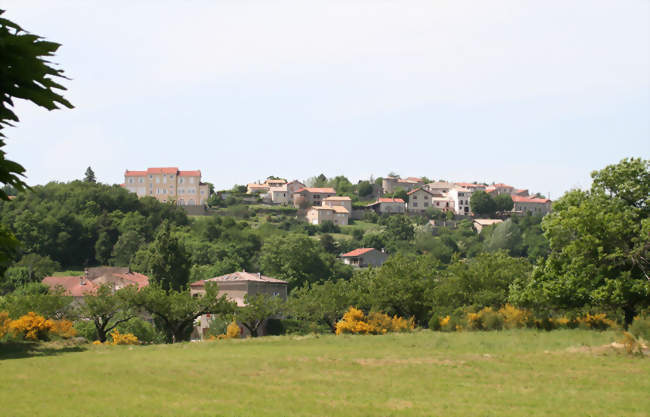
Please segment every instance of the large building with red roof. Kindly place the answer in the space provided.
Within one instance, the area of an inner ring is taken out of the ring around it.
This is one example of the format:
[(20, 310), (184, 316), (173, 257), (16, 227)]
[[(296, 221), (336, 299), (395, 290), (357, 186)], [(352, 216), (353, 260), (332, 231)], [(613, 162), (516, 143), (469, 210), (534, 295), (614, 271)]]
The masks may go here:
[(136, 171), (126, 170), (123, 187), (130, 191), (135, 193), (140, 197), (150, 196), (155, 198), (162, 202), (173, 202), (179, 205), (188, 206), (192, 206), (205, 205), (209, 197), (209, 186), (201, 181), (201, 170), (195, 170), (183, 171), (175, 167), (164, 167), (160, 168), (149, 168), (144, 171)]
[(511, 195), (513, 202), (513, 212), (522, 214), (529, 213), (539, 215), (544, 215), (548, 214), (551, 210), (551, 205), (552, 203), (550, 199), (515, 195)]

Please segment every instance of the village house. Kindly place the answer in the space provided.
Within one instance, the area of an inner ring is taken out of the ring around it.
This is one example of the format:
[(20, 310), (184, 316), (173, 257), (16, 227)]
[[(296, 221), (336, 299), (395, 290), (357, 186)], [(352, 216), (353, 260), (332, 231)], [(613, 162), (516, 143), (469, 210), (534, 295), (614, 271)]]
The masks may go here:
[(432, 207), (432, 199), (435, 195), (423, 188), (417, 188), (407, 193), (408, 199), (408, 203), (407, 208), (408, 212), (415, 213), (419, 213), (424, 212)]
[(201, 170), (182, 171), (175, 167), (167, 167), (165, 168), (149, 168), (145, 171), (125, 171), (125, 177), (123, 187), (132, 192), (136, 193), (139, 198), (147, 196), (153, 197), (162, 202), (174, 202), (179, 205), (188, 206), (205, 205), (209, 197), (209, 185), (201, 182)]
[(336, 195), (336, 191), (332, 188), (329, 187), (325, 188), (305, 187), (297, 190), (293, 195), (293, 202), (295, 207), (304, 208), (311, 206), (321, 206), (322, 201), (325, 199)]
[(285, 183), (284, 185), (275, 187), (270, 187), (268, 194), (268, 200), (274, 204), (287, 205), (289, 202), (289, 193), (287, 189), (287, 185)]
[(469, 215), (471, 211), (470, 204), (471, 197), (472, 191), (466, 188), (455, 186), (450, 190), (449, 189), (448, 197), (453, 203), (454, 209), (456, 214), (461, 215)]
[(343, 206), (334, 205), (332, 206), (313, 206), (307, 211), (306, 216), (308, 223), (315, 225), (321, 225), (324, 221), (329, 221), (336, 225), (348, 225), (350, 212)]
[(116, 291), (130, 285), (136, 285), (138, 289), (145, 287), (149, 284), (149, 278), (143, 274), (131, 272), (128, 267), (96, 267), (92, 268), (87, 268), (82, 276), (50, 276), (43, 278), (42, 283), (52, 289), (60, 288), (64, 290), (64, 294), (78, 298), (91, 294), (98, 288), (103, 285), (109, 285), (112, 289)]
[(513, 212), (521, 214), (528, 213), (539, 215), (544, 215), (548, 214), (551, 210), (551, 203), (552, 203), (550, 199), (542, 198), (528, 197), (516, 195), (512, 195), (513, 205)]
[(331, 207), (336, 206), (340, 206), (346, 208), (350, 214), (352, 211), (352, 198), (345, 196), (333, 196), (323, 199), (322, 204), (324, 206)]
[(369, 267), (367, 266), (379, 267), (387, 260), (388, 256), (384, 251), (380, 251), (374, 248), (359, 248), (339, 256), (345, 264), (357, 267)]
[(413, 177), (409, 177), (405, 179), (394, 177), (389, 177), (382, 178), (382, 191), (384, 195), (392, 194), (400, 189), (407, 191), (409, 191), (415, 188), (423, 186), (424, 184), (420, 178)]
[(514, 187), (506, 184), (501, 183), (497, 183), (487, 187), (485, 191), (489, 194), (493, 195), (508, 194), (510, 195), (514, 193), (515, 189)]
[(432, 207), (444, 211), (450, 211), (455, 212), (454, 205), (454, 200), (447, 195), (438, 196), (434, 195), (431, 200), (432, 204)]
[(267, 184), (263, 183), (250, 183), (248, 184), (247, 185), (247, 194), (261, 194), (266, 193), (268, 192), (270, 188)]
[(469, 190), (472, 192), (479, 191), (485, 191), (487, 187), (486, 185), (482, 184), (473, 183), (461, 182), (456, 182), (455, 185)]
[(379, 198), (375, 203), (372, 203), (366, 206), (367, 209), (373, 210), (379, 214), (386, 214), (405, 213), (406, 209), (406, 205), (403, 199), (399, 198), (383, 198)]
[(441, 181), (429, 183), (422, 187), (434, 194), (441, 195), (447, 195), (451, 189), (455, 187), (455, 184), (449, 182)]
[[(192, 296), (199, 296), (205, 293), (205, 286), (206, 282), (212, 282), (217, 283), (219, 291), (218, 296), (226, 295), (228, 299), (235, 302), (239, 306), (245, 306), (245, 296), (251, 297), (260, 294), (278, 297), (285, 301), (287, 300), (287, 292), (288, 282), (256, 273), (241, 271), (191, 283), (190, 286), (190, 292)], [(203, 338), (207, 330), (210, 326), (212, 319), (211, 314), (205, 314), (200, 317), (195, 332), (198, 333), (198, 337)], [(264, 335), (266, 330), (262, 328), (259, 334)]]

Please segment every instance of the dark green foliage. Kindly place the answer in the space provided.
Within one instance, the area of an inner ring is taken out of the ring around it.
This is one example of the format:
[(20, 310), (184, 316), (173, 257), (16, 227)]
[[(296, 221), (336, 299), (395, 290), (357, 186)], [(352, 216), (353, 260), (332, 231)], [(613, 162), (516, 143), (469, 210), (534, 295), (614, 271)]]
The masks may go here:
[(95, 325), (96, 337), (101, 343), (105, 342), (109, 333), (120, 324), (128, 321), (136, 316), (136, 311), (132, 308), (137, 290), (134, 286), (129, 286), (116, 291), (109, 285), (102, 285), (91, 295), (84, 296), (84, 302), (79, 306), (78, 314), (81, 319), (89, 320)]
[(328, 221), (324, 221), (320, 224), (319, 229), (321, 233), (340, 233), (340, 228), (337, 224), (336, 226), (332, 221), (326, 220)]
[(363, 181), (358, 184), (358, 193), (359, 197), (365, 197), (370, 196), (373, 192), (373, 188), (371, 184), (367, 181)]
[(189, 339), (193, 326), (194, 320), (204, 314), (232, 314), (235, 309), (235, 304), (227, 300), (225, 295), (218, 297), (218, 289), (216, 284), (206, 282), (205, 293), (200, 296), (192, 297), (189, 290), (177, 291), (172, 290), (167, 291), (155, 283), (138, 291), (132, 303), (152, 315), (157, 328), (164, 332), (167, 344)]
[(337, 254), (338, 252), (338, 247), (337, 243), (331, 235), (327, 234), (323, 234), (320, 238), (320, 243), (324, 250), (328, 253), (333, 254)]
[(92, 183), (96, 183), (97, 182), (96, 179), (95, 174), (91, 167), (89, 166), (86, 170), (84, 176), (84, 182)]
[(236, 314), (236, 320), (248, 329), (252, 337), (258, 337), (258, 331), (267, 319), (281, 314), (284, 306), (283, 300), (278, 297), (264, 294), (259, 294), (252, 296), (246, 295), (244, 299), (246, 305), (237, 309)]
[(71, 309), (72, 297), (66, 296), (59, 290), (51, 291), (45, 286), (39, 283), (31, 283), (15, 290), (13, 293), (0, 297), (0, 311), (8, 311), (11, 318), (15, 319), (30, 312), (34, 312), (47, 318), (54, 318), (59, 319), (74, 316), (73, 310)]
[[(6, 126), (11, 126), (20, 120), (13, 110), (15, 98), (23, 99), (50, 110), (58, 109), (60, 105), (69, 108), (74, 107), (61, 95), (55, 90), (66, 90), (63, 86), (53, 80), (57, 78), (64, 78), (63, 71), (52, 66), (49, 60), (59, 48), (60, 44), (43, 40), (41, 37), (26, 32), (16, 24), (6, 19), (0, 17), (0, 183), (10, 185), (21, 192), (27, 187), (22, 178), (25, 170), (20, 164), (6, 159), (3, 148), (5, 135), (2, 131)], [(7, 194), (0, 188), (0, 199), (8, 200)], [(0, 10), (0, 15), (4, 14), (4, 10)]]
[(513, 209), (514, 205), (512, 198), (509, 194), (498, 194), (494, 199), (496, 206), (496, 210), (501, 212), (510, 211)]
[(497, 210), (497, 203), (493, 197), (489, 194), (484, 191), (479, 190), (473, 193), (471, 197), (470, 204), (471, 209), (474, 214), (480, 216), (490, 216), (494, 214)]
[(173, 235), (169, 222), (165, 220), (160, 227), (155, 239), (150, 246), (140, 251), (136, 256), (133, 267), (137, 271), (147, 274), (153, 282), (160, 284), (164, 290), (181, 290), (187, 285), (189, 278), (189, 274), (191, 265), (189, 255), (186, 251), (184, 246), (177, 237)]
[(165, 334), (159, 330), (151, 323), (139, 317), (135, 317), (130, 320), (119, 324), (116, 329), (122, 334), (130, 333), (136, 336), (141, 343), (165, 343)]
[(5, 293), (13, 291), (13, 290), (31, 282), (40, 282), (44, 277), (52, 274), (56, 271), (60, 269), (60, 265), (48, 257), (44, 257), (37, 254), (26, 254), (17, 262), (6, 270), (4, 277), (0, 282), (0, 291)]
[(334, 333), (336, 324), (342, 317), (349, 307), (358, 303), (358, 297), (353, 293), (350, 282), (343, 280), (336, 281), (328, 281), (318, 284), (307, 285), (297, 288), (292, 291), (288, 309), (292, 317), (305, 322), (310, 322), (316, 324), (325, 324)]
[(531, 306), (553, 306), (557, 308), (580, 308), (587, 305), (610, 311), (622, 310), (625, 315), (625, 323), (630, 324), (637, 311), (650, 305), (650, 224), (648, 204), (650, 184), (650, 161), (639, 159), (624, 159), (620, 163), (592, 173), (593, 183), (590, 191), (572, 190), (553, 204), (553, 212), (543, 218), (542, 226), (550, 246), (550, 255), (529, 281), (517, 283), (512, 301)]

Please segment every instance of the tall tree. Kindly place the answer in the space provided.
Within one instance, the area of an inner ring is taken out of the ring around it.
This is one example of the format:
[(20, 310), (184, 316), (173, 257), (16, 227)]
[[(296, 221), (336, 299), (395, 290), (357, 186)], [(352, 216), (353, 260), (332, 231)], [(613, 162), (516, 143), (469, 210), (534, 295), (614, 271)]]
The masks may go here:
[(513, 296), (515, 302), (540, 306), (554, 306), (566, 308), (582, 307), (588, 305), (610, 310), (621, 310), (624, 314), (626, 323), (630, 323), (639, 310), (650, 306), (650, 185), (650, 160), (630, 158), (592, 173), (593, 182), (590, 191), (572, 190), (554, 203), (552, 212), (543, 218), (542, 226), (550, 245), (550, 253), (543, 265), (536, 269), (532, 279), (525, 283), (519, 283)]
[(143, 250), (147, 251), (142, 256), (142, 261), (133, 267), (150, 275), (153, 281), (158, 283), (166, 290), (180, 290), (187, 285), (191, 266), (189, 258), (184, 246), (180, 240), (172, 234), (170, 223), (165, 219), (159, 228), (154, 240), (150, 246)]
[(511, 195), (507, 194), (499, 194), (494, 198), (496, 206), (496, 211), (510, 211), (513, 209), (514, 205)]
[(86, 170), (84, 176), (84, 182), (91, 183), (96, 183), (96, 179), (95, 174), (91, 167), (89, 166)]
[(262, 294), (258, 294), (253, 296), (246, 295), (244, 299), (246, 305), (237, 309), (236, 317), (250, 332), (252, 337), (257, 337), (260, 327), (264, 324), (266, 320), (280, 314), (284, 303), (279, 297)]

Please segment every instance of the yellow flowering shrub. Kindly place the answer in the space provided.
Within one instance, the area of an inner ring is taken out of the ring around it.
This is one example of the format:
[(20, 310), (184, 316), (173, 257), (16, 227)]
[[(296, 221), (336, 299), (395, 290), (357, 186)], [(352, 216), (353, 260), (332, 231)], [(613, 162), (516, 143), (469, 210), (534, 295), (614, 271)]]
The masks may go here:
[(73, 322), (66, 320), (51, 320), (51, 326), (50, 333), (54, 334), (60, 337), (65, 339), (74, 337), (78, 334), (74, 326)]
[(241, 334), (241, 331), (239, 325), (234, 320), (227, 326), (226, 333), (226, 338), (239, 338)]
[(33, 312), (29, 312), (18, 319), (10, 322), (9, 327), (14, 336), (29, 340), (46, 340), (53, 325), (53, 321), (45, 319), (44, 317)]
[(502, 316), (503, 320), (503, 324), (504, 328), (510, 329), (519, 328), (523, 328), (532, 325), (532, 314), (527, 310), (517, 308), (509, 304), (507, 304), (498, 310), (498, 313)]
[(135, 345), (140, 344), (138, 338), (134, 335), (130, 333), (121, 334), (116, 329), (111, 332), (111, 336), (113, 341), (112, 344), (115, 345)]
[(102, 342), (98, 340), (96, 340), (91, 343), (94, 345), (102, 345)]
[(586, 315), (577, 319), (578, 324), (584, 327), (591, 329), (604, 330), (617, 327), (614, 321), (607, 318), (605, 313), (596, 314), (592, 315), (588, 313)]
[(347, 333), (356, 334), (384, 334), (390, 332), (399, 332), (410, 331), (415, 327), (413, 318), (405, 319), (397, 316), (391, 317), (383, 313), (376, 312), (370, 313), (367, 317), (361, 310), (351, 307), (336, 325), (336, 335)]
[(0, 339), (6, 335), (9, 331), (9, 327), (11, 322), (8, 312), (4, 311), (0, 311)]

